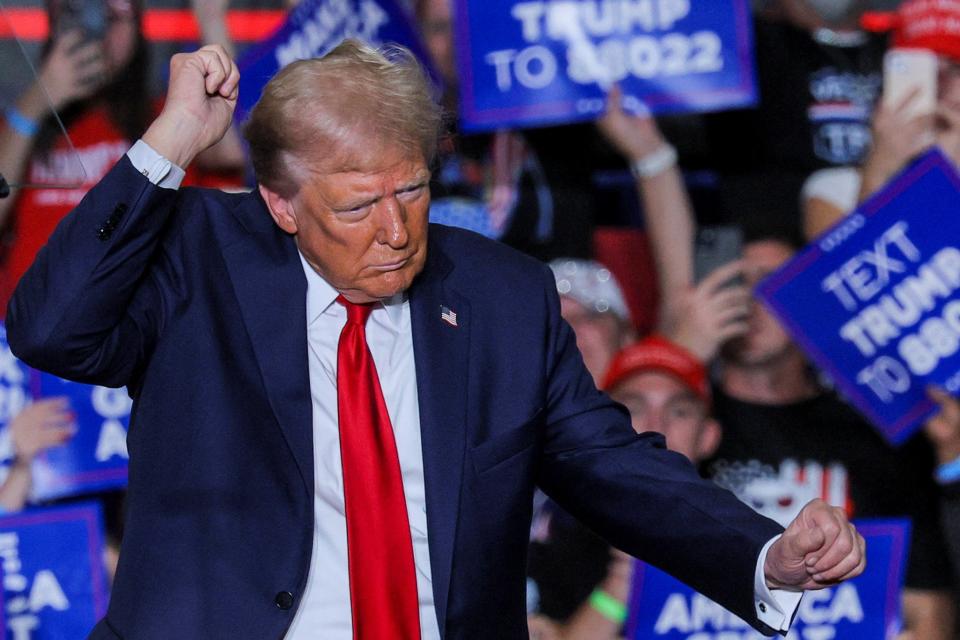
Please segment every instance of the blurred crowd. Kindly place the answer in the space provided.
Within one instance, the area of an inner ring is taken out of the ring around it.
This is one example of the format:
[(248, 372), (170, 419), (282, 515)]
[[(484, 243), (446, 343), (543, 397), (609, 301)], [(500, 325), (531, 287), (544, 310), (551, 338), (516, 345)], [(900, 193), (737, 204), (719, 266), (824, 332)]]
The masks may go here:
[[(925, 9), (952, 12), (960, 25), (960, 4), (909, 0), (887, 13), (871, 13), (861, 0), (769, 0), (753, 3), (759, 103), (752, 109), (654, 119), (621, 110), (619, 88), (612, 89), (606, 114), (596, 123), (462, 135), (456, 121), (459, 82), (454, 55), (450, 0), (416, 0), (411, 9), (441, 80), (450, 128), (433, 173), (431, 221), (469, 228), (551, 263), (566, 318), (596, 384), (629, 409), (636, 431), (656, 431), (709, 477), (764, 514), (785, 524), (813, 497), (845, 509), (851, 518), (907, 517), (913, 526), (903, 597), (904, 638), (931, 640), (955, 638), (960, 551), (960, 402), (938, 387), (927, 391), (940, 410), (910, 441), (894, 449), (833, 388), (753, 295), (752, 287), (810, 240), (835, 224), (920, 154), (936, 144), (954, 161), (960, 160), (960, 32), (924, 31)], [(47, 0), (51, 34), (37, 63), (37, 82), (7, 102), (0, 125), (0, 170), (10, 183), (36, 185), (0, 200), (0, 304), (4, 306), (18, 280), (60, 220), (128, 149), (162, 105), (147, 89), (147, 49), (141, 25), (144, 7), (140, 0), (108, 0), (101, 37), (92, 40), (64, 20), (64, 0)], [(536, 638), (618, 638), (625, 619), (633, 563), (544, 497), (536, 497), (529, 553), (528, 607), (531, 633)], [(46, 448), (65, 443), (78, 428), (62, 398), (32, 403), (9, 422), (8, 472), (0, 491), (0, 509), (18, 510), (30, 499), (30, 461)], [(891, 46), (923, 48), (937, 55), (937, 92), (933, 109), (917, 109), (920, 92), (885, 96), (883, 56)], [(231, 189), (245, 189), (245, 151), (234, 131), (188, 170), (188, 181)], [(193, 0), (204, 41), (230, 45), (225, 24), (227, 0)], [(740, 256), (714, 263), (698, 259), (723, 237), (735, 237)], [(122, 508), (109, 509), (110, 553), (114, 566), (122, 529)]]

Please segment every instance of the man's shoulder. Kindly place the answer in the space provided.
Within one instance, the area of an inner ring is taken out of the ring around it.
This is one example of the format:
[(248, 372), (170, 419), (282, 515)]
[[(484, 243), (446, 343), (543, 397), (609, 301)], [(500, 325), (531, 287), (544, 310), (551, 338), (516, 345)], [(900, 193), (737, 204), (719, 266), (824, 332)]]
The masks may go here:
[(251, 233), (266, 232), (275, 232), (276, 228), (257, 191), (243, 192), (229, 192), (209, 187), (182, 187), (178, 196), (178, 202), (181, 215), (178, 216), (179, 224), (188, 226), (199, 225), (210, 228)]
[[(432, 251), (439, 250), (442, 260), (448, 260), (459, 279), (467, 279), (473, 282), (488, 281), (510, 282), (517, 284), (528, 282), (541, 282), (549, 269), (544, 263), (501, 242), (487, 238), (474, 232), (438, 224), (431, 224), (429, 237)], [(503, 280), (507, 278), (520, 280)]]

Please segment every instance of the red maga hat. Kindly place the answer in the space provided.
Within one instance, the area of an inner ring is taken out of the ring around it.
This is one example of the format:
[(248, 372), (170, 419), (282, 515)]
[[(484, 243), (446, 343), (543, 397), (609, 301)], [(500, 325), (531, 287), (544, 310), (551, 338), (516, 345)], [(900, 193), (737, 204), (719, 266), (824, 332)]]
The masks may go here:
[(893, 46), (900, 48), (913, 48), (926, 49), (960, 61), (960, 0), (905, 0), (896, 12), (867, 12), (862, 16), (861, 25), (869, 31), (884, 32), (893, 32)]
[(621, 350), (614, 358), (608, 370), (602, 387), (608, 391), (630, 376), (647, 371), (659, 371), (675, 377), (706, 403), (710, 404), (710, 390), (706, 368), (697, 358), (681, 347), (663, 337), (651, 335)]

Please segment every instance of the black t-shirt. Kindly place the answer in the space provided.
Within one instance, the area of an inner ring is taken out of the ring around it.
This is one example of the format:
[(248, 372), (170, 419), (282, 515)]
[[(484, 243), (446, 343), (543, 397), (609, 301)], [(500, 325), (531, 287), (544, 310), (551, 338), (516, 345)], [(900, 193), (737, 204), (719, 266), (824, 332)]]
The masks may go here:
[(913, 520), (911, 550), (906, 576), (906, 586), (921, 589), (946, 589), (950, 584), (946, 547), (938, 523), (937, 489), (932, 476), (935, 465), (932, 449), (922, 435), (913, 438), (897, 450), (887, 444), (877, 432), (848, 406), (829, 393), (789, 405), (760, 405), (738, 401), (715, 389), (715, 415), (723, 427), (723, 438), (717, 454), (703, 466), (709, 476), (720, 485), (731, 490), (754, 509), (786, 525), (810, 499), (821, 498), (835, 506), (845, 507), (850, 518), (909, 517)]
[(755, 24), (758, 84), (760, 100), (756, 108), (716, 114), (708, 119), (710, 141), (718, 162), (732, 170), (768, 168), (807, 173), (830, 166), (844, 166), (858, 164), (870, 146), (870, 117), (882, 90), (882, 62), (886, 43), (884, 37), (865, 33), (837, 36), (835, 40), (820, 38), (786, 23), (758, 20)]
[(554, 620), (565, 621), (585, 602), (590, 594), (606, 576), (611, 557), (611, 548), (608, 543), (554, 503), (547, 501), (535, 515), (529, 550), (527, 575), (534, 587), (528, 590), (528, 607)]
[(722, 174), (721, 199), (724, 216), (743, 225), (750, 236), (779, 235), (800, 236), (799, 193), (805, 178), (820, 168), (859, 164), (869, 147), (871, 112), (881, 92), (885, 36), (854, 34), (855, 41), (816, 39), (811, 33), (783, 22), (755, 21), (757, 76), (760, 99), (756, 108), (712, 114), (705, 118), (711, 165)]

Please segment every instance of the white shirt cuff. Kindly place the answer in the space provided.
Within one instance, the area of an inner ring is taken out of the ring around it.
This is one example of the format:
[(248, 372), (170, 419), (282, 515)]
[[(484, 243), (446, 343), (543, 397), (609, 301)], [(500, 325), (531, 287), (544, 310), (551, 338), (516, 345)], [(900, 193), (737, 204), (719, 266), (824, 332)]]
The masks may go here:
[(760, 621), (776, 631), (786, 632), (790, 626), (804, 592), (797, 592), (778, 589), (771, 589), (767, 587), (764, 571), (765, 562), (769, 548), (781, 537), (777, 535), (766, 543), (760, 553), (755, 572), (754, 595), (756, 615)]
[(139, 140), (128, 150), (127, 155), (134, 167), (152, 183), (162, 188), (173, 189), (178, 189), (186, 175), (184, 170), (161, 155), (143, 140)]

